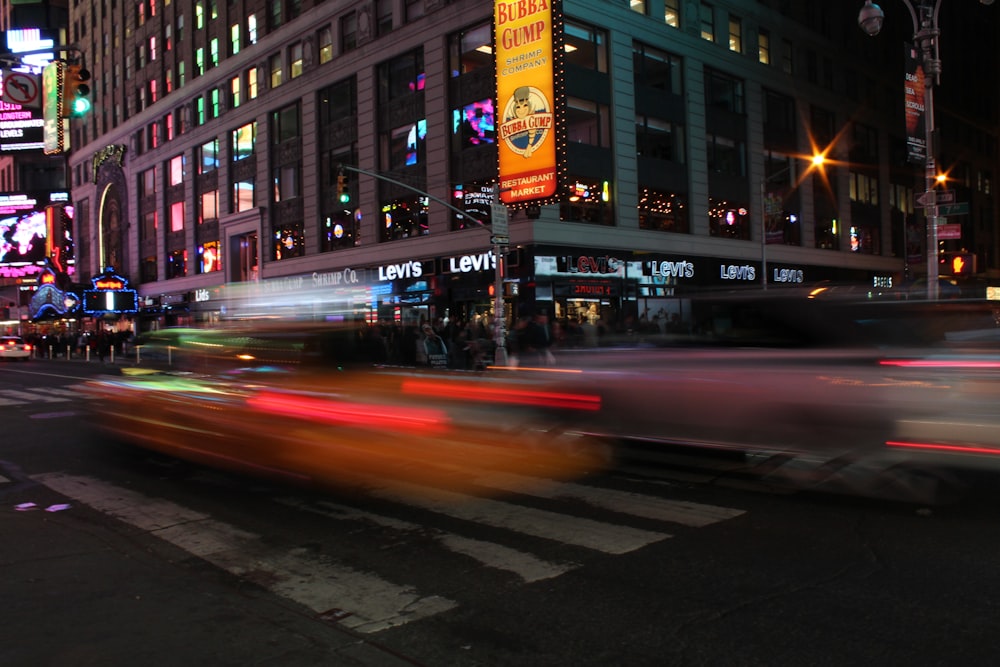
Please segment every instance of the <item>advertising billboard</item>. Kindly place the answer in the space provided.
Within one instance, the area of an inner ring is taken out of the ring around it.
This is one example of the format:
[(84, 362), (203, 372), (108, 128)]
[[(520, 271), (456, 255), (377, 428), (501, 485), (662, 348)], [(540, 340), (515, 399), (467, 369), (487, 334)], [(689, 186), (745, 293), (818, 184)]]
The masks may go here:
[(563, 42), (561, 4), (558, 0), (520, 0), (513, 2), (494, 2), (493, 36), (497, 87), (497, 136), (501, 201), (509, 205), (529, 205), (555, 199), (558, 193), (560, 171), (563, 149), (559, 142), (564, 105), (562, 78), (562, 48)]
[(73, 245), (72, 234), (73, 208), (69, 201), (69, 193), (62, 191), (56, 192), (42, 191), (21, 193), (0, 193), (0, 278), (16, 278), (38, 276), (49, 257), (54, 257), (59, 261), (61, 269), (72, 273), (68, 265), (73, 263)]

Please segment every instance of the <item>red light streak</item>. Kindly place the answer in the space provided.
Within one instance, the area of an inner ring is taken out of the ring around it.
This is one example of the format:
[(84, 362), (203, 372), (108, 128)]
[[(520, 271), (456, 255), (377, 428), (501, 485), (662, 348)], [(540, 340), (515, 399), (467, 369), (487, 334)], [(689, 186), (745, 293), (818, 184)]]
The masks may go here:
[(402, 389), (405, 394), (431, 395), (484, 402), (537, 405), (545, 407), (575, 408), (580, 410), (597, 411), (601, 406), (601, 396), (593, 395), (519, 389), (472, 384), (408, 380), (403, 382)]
[(949, 452), (956, 452), (977, 454), (1000, 455), (1000, 449), (985, 447), (974, 445), (960, 445), (937, 443), (920, 443), (897, 441), (887, 441), (886, 446), (907, 449), (916, 449)]
[(1000, 368), (1000, 361), (994, 360), (948, 360), (919, 359), (915, 360), (883, 360), (878, 363), (884, 366), (910, 367), (917, 368), (984, 368), (995, 369)]
[(450, 421), (445, 413), (437, 410), (419, 409), (396, 405), (369, 404), (337, 401), (299, 395), (287, 395), (274, 392), (263, 392), (247, 401), (249, 405), (264, 412), (309, 420), (367, 428), (379, 428), (407, 432), (417, 427), (425, 431), (443, 432), (448, 430)]

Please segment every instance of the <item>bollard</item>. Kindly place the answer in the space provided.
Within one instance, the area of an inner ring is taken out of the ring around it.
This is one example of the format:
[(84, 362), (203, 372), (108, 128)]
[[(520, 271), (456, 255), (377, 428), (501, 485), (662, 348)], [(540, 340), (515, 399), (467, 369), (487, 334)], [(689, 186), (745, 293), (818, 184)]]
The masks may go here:
[(86, 361), (89, 362), (90, 360), (90, 352), (91, 348), (88, 344), (85, 348), (85, 353)]
[(135, 361), (136, 365), (140, 365), (140, 347), (142, 346), (136, 346), (135, 349)]
[(66, 359), (68, 362), (71, 358), (71, 346), (67, 344), (66, 349)]
[(51, 345), (49, 345), (48, 350), (49, 352), (48, 357), (50, 361), (53, 357), (53, 346)]
[(115, 348), (113, 344), (110, 348), (110, 363), (113, 364), (115, 363), (114, 356), (115, 352)]

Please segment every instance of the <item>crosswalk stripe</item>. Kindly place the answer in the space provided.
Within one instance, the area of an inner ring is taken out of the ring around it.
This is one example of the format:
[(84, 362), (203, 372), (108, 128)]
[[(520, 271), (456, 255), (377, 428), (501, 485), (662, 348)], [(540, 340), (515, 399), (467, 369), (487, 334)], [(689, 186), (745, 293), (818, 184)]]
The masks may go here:
[(475, 498), (451, 492), (399, 483), (396, 490), (385, 488), (372, 489), (371, 494), (384, 499), (416, 506), (459, 519), (506, 529), (537, 537), (545, 538), (610, 554), (624, 554), (670, 537), (670, 534), (626, 527), (483, 498)]
[(577, 564), (562, 564), (546, 561), (529, 554), (496, 543), (468, 538), (444, 531), (397, 519), (355, 509), (326, 501), (310, 505), (300, 500), (288, 498), (278, 500), (284, 504), (337, 519), (362, 520), (401, 531), (418, 532), (422, 535), (432, 537), (446, 548), (476, 560), (488, 567), (513, 573), (528, 583), (556, 577), (576, 568)]
[[(4, 389), (0, 389), (0, 394), (15, 399), (20, 403), (27, 402), (35, 402), (39, 401), (46, 402), (65, 402), (67, 399), (63, 397), (57, 397), (49, 396), (44, 393), (36, 393), (32, 391), (27, 391)], [(48, 391), (44, 389), (41, 391)]]
[(561, 498), (572, 498), (581, 500), (593, 506), (645, 518), (695, 527), (701, 527), (742, 515), (746, 511), (692, 502), (658, 498), (641, 494), (616, 490), (591, 487), (573, 483), (552, 484), (545, 480), (507, 473), (495, 473), (477, 479), (476, 483), (482, 486), (550, 499)]
[(87, 477), (51, 473), (32, 477), (37, 481), (68, 497), (150, 533), (237, 576), (248, 579), (277, 594), (294, 600), (320, 614), (328, 614), (332, 609), (346, 612), (338, 616), (340, 625), (365, 633), (376, 632), (453, 609), (457, 603), (439, 596), (421, 596), (411, 587), (394, 584), (374, 575), (305, 555), (299, 550), (284, 552), (265, 546), (259, 536), (211, 519), (206, 515), (167, 501), (158, 500)]

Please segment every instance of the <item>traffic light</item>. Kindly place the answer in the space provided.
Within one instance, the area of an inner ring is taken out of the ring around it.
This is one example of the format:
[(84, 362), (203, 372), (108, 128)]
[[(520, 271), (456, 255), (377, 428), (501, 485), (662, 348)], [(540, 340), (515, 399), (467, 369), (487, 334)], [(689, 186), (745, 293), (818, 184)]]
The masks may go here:
[(959, 277), (970, 276), (976, 273), (976, 258), (974, 253), (968, 252), (945, 252), (940, 255), (939, 262), (939, 274)]
[(343, 204), (348, 204), (350, 201), (350, 194), (347, 188), (346, 181), (346, 176), (340, 171), (337, 176), (337, 188), (336, 192), (337, 196), (337, 201)]
[(91, 109), (90, 88), (86, 82), (90, 80), (90, 72), (79, 65), (69, 65), (65, 66), (63, 80), (62, 109), (62, 117), (78, 117), (86, 114)]

